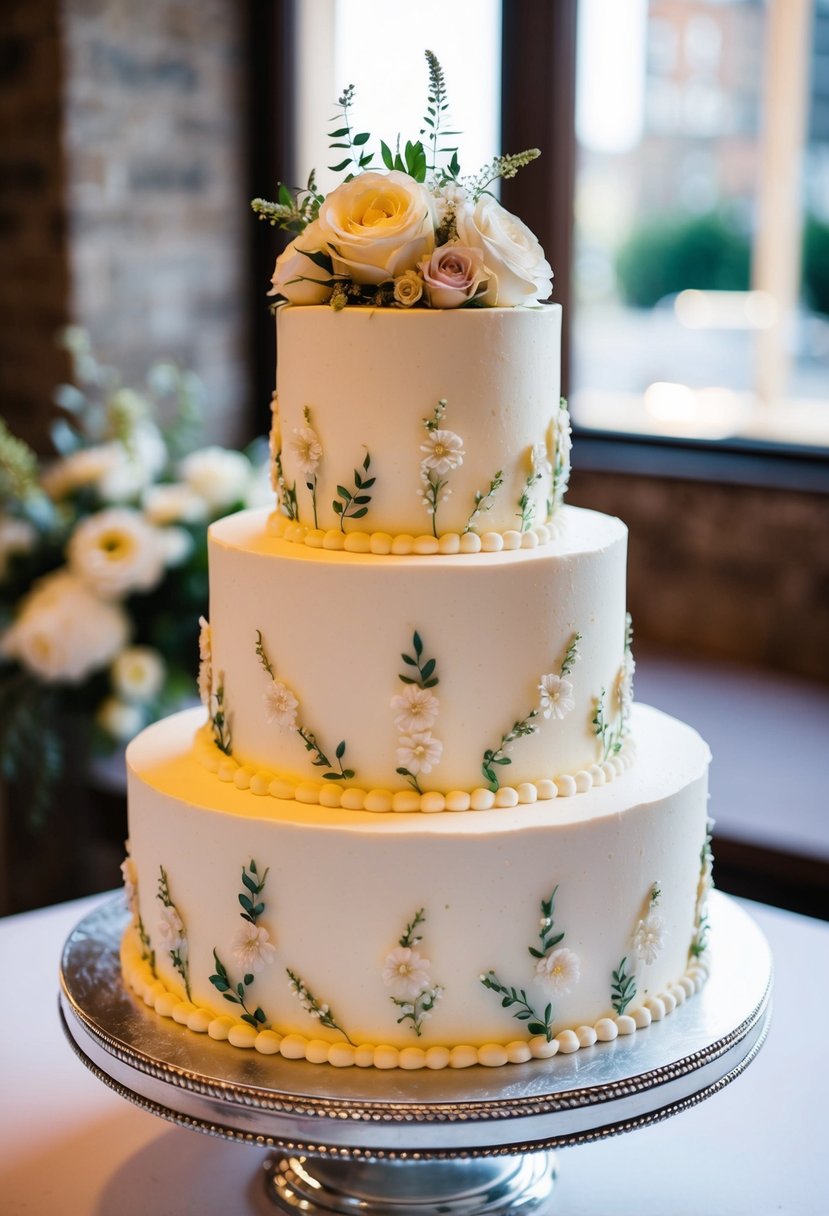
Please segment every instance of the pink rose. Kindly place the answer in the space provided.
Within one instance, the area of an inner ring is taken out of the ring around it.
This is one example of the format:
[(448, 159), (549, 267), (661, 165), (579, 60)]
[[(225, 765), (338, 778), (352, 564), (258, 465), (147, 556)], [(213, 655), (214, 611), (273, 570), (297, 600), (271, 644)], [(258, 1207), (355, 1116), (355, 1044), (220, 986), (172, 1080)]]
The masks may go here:
[(455, 242), (436, 248), (428, 258), (417, 264), (423, 278), (424, 288), (430, 305), (434, 308), (454, 308), (463, 305), (475, 296), (488, 277), (481, 251)]

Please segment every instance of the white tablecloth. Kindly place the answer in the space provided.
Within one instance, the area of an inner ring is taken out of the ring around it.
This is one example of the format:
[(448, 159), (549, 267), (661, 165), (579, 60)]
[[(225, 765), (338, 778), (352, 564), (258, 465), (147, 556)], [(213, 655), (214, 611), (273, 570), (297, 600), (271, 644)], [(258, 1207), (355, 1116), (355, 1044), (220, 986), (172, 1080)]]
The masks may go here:
[[(4, 986), (0, 1022), (0, 1214), (8, 1216), (249, 1216), (276, 1210), (262, 1201), (258, 1170), (264, 1151), (170, 1125), (121, 1099), (86, 1071), (64, 1040), (57, 1014), (57, 970), (62, 943), (74, 925), (101, 896), (0, 920), (0, 974)], [(717, 1096), (661, 1124), (596, 1144), (567, 1149), (560, 1154), (560, 1178), (550, 1210), (557, 1216), (728, 1216), (825, 1216), (829, 1209), (826, 1164), (829, 1068), (825, 1026), (829, 1012), (829, 925), (756, 904), (748, 906), (770, 941), (776, 965), (774, 1021), (765, 1047), (746, 1072)]]

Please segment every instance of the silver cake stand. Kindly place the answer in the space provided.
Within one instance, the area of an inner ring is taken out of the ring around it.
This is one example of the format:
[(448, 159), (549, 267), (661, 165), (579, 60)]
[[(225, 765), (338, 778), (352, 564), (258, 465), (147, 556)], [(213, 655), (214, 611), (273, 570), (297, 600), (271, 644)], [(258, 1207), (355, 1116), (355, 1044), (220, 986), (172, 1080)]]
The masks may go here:
[(715, 955), (712, 976), (703, 991), (646, 1031), (548, 1060), (500, 1068), (411, 1072), (334, 1068), (236, 1050), (157, 1017), (124, 990), (120, 980), (119, 943), (128, 916), (121, 898), (107, 903), (83, 919), (68, 938), (62, 956), (60, 1007), (66, 1035), (84, 1064), (107, 1085), (142, 1108), (178, 1124), (210, 1134), (273, 1148), (266, 1170), (267, 1190), (277, 1209), (312, 1216), (359, 1213), (363, 1216), (484, 1216), (536, 1212), (547, 1202), (555, 1177), (554, 1150), (640, 1128), (680, 1112), (712, 1095), (738, 1076), (757, 1054), (766, 1036), (771, 1012), (771, 955), (761, 932), (738, 905), (715, 891), (710, 906)]

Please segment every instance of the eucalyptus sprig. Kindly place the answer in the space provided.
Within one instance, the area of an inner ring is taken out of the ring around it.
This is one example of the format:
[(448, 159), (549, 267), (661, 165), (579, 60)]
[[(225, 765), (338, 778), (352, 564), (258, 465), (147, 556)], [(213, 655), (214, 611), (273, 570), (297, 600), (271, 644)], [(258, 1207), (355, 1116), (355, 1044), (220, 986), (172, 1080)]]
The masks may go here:
[(552, 1004), (548, 1003), (542, 1016), (538, 1014), (530, 1003), (525, 989), (518, 989), (503, 984), (491, 969), (490, 971), (480, 976), (480, 981), (484, 987), (495, 992), (502, 997), (501, 1004), (503, 1008), (513, 1009), (513, 1017), (527, 1023), (527, 1029), (531, 1035), (543, 1035), (549, 1043), (553, 1038), (552, 1019)]

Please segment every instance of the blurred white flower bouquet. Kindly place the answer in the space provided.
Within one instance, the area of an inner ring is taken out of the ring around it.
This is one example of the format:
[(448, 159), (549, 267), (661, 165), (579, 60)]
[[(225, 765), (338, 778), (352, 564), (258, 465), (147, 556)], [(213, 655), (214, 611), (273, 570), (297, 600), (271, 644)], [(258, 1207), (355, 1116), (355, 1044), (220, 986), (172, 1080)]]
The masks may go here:
[(119, 373), (94, 359), (86, 333), (72, 327), (63, 335), (74, 365), (73, 383), (59, 386), (54, 399), (62, 412), (51, 433), (59, 457), (42, 469), (34, 452), (0, 423), (0, 773), (29, 787), (31, 820), (37, 824), (48, 809), (66, 761), (62, 726), (69, 721), (95, 749), (113, 748), (195, 691), (199, 615), (207, 609), (206, 527), (213, 519), (243, 507), (271, 501), (266, 467), (254, 454), (198, 445), (202, 435), (202, 389), (195, 375), (163, 361), (152, 366), (142, 391), (122, 385)]

